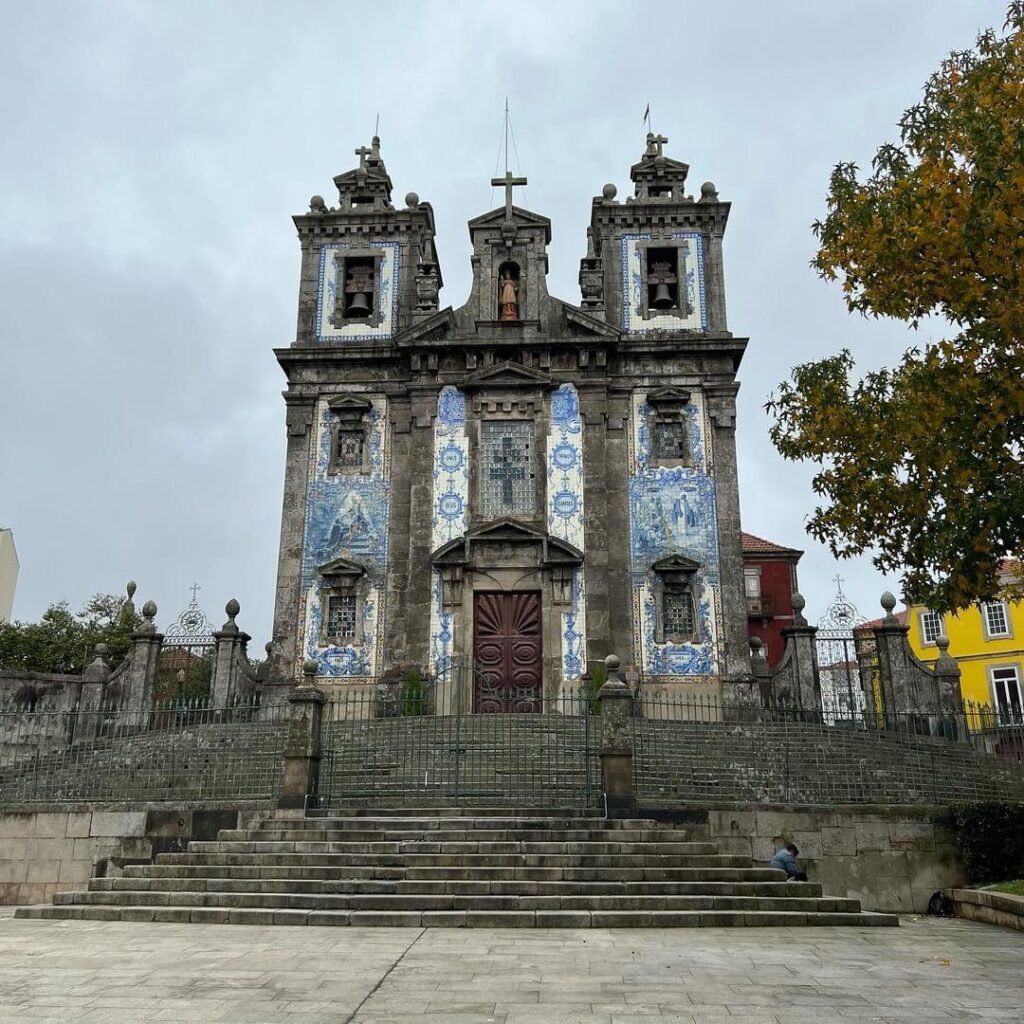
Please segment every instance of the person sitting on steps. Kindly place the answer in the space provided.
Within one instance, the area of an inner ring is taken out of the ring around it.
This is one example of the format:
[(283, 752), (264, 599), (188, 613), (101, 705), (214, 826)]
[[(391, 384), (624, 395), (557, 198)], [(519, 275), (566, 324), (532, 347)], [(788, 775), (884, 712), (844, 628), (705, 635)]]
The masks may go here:
[(808, 874), (800, 869), (796, 858), (799, 853), (797, 846), (790, 842), (778, 850), (768, 866), (786, 871), (787, 881), (808, 881)]

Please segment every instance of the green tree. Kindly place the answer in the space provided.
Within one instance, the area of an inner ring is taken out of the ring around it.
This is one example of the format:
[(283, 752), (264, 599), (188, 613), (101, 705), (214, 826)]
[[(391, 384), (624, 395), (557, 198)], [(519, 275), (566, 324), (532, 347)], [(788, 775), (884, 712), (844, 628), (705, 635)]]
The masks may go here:
[(813, 226), (820, 248), (811, 264), (825, 281), (840, 280), (849, 311), (904, 320), (916, 328), (925, 317), (945, 321), (948, 338), (905, 352), (897, 365), (855, 378), (850, 352), (798, 366), (767, 403), (774, 418), (770, 436), (784, 458), (816, 462), (813, 489), (822, 501), (809, 520), (808, 531), (842, 558), (869, 552), (880, 571), (901, 573), (906, 595), (947, 611), (996, 595), (998, 563), (1024, 551), (1024, 171), (1024, 0), (1009, 6), (1004, 32), (984, 31), (972, 50), (952, 53), (926, 83), (921, 101), (903, 113), (899, 143), (880, 146), (863, 181), (854, 163), (840, 163), (832, 173), (825, 218)]
[(131, 643), (131, 634), (142, 621), (131, 604), (118, 595), (95, 594), (77, 615), (72, 614), (66, 601), (51, 605), (36, 623), (0, 623), (0, 668), (16, 670), (79, 673), (94, 655), (94, 648), (99, 643), (106, 643), (109, 649), (107, 659), (112, 668), (120, 663), (127, 654)]

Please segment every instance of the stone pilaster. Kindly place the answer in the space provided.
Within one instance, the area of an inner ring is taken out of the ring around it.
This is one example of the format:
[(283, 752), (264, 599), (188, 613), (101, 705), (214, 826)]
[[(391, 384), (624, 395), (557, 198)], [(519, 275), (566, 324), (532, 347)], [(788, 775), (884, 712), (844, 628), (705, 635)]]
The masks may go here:
[(270, 675), (274, 680), (295, 681), (300, 655), (298, 648), (298, 634), (302, 631), (303, 611), (301, 607), (301, 574), (310, 447), (314, 440), (313, 419), (315, 404), (312, 398), (286, 394), (287, 412), (287, 447), (273, 635), (274, 650)]
[(798, 592), (791, 595), (794, 615), (793, 626), (782, 631), (789, 654), (790, 670), (795, 700), (799, 707), (808, 712), (821, 713), (822, 702), (816, 640), (817, 627), (810, 626), (803, 614), (805, 600)]
[(881, 604), (886, 613), (880, 626), (874, 627), (877, 651), (880, 687), (883, 709), (886, 715), (902, 713), (913, 710), (919, 710), (912, 672), (908, 639), (909, 627), (899, 622), (893, 613), (896, 603), (894, 595), (887, 591), (882, 595)]
[(961, 671), (958, 664), (949, 654), (949, 642), (947, 637), (941, 635), (936, 642), (940, 655), (932, 667), (937, 686), (940, 709), (945, 714), (959, 716), (964, 715), (964, 706), (961, 685)]
[(750, 675), (749, 642), (743, 576), (743, 564), (735, 432), (737, 384), (708, 387), (708, 411), (711, 424), (719, 551), (719, 563), (722, 621), (719, 625), (723, 646), (721, 670), (725, 694), (731, 685), (749, 680)]

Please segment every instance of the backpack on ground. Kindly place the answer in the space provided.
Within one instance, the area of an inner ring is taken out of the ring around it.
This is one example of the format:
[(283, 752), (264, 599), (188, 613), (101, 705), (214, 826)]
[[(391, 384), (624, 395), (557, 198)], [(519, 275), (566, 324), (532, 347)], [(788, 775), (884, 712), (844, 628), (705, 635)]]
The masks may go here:
[(953, 904), (951, 899), (942, 890), (938, 890), (933, 893), (929, 900), (927, 908), (927, 914), (931, 916), (949, 917), (953, 916)]

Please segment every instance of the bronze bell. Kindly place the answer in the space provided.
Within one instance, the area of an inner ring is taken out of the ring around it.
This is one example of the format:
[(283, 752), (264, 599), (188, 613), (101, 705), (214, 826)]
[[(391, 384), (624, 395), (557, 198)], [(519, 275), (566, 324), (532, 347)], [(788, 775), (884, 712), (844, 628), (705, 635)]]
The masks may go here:
[(368, 295), (364, 292), (357, 292), (353, 296), (348, 306), (347, 314), (351, 316), (358, 317), (369, 316), (371, 311)]
[(656, 286), (654, 298), (651, 302), (652, 308), (665, 309), (674, 307), (676, 304), (670, 292), (669, 287), (665, 282), (659, 282)]

